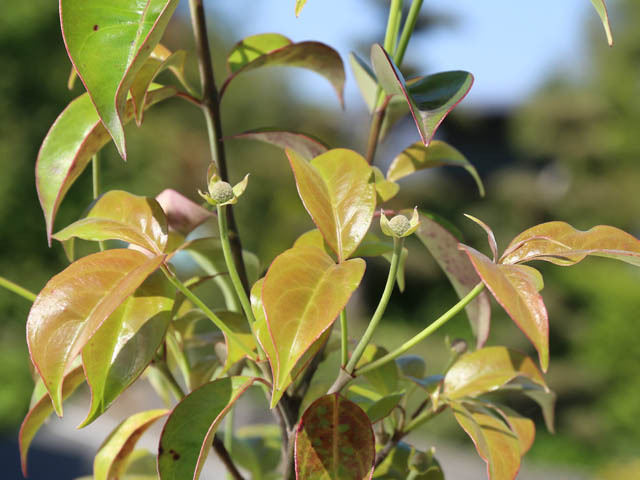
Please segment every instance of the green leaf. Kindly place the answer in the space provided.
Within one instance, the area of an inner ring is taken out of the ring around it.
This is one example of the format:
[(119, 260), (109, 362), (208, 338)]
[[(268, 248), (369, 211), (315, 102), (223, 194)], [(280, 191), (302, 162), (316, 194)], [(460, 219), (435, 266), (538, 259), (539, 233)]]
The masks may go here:
[(422, 77), (408, 86), (402, 74), (380, 44), (373, 44), (371, 51), (371, 61), (379, 83), (388, 95), (401, 95), (406, 99), (424, 145), (428, 146), (435, 132), (440, 124), (449, 113), (467, 94), (473, 83), (473, 77), (469, 72), (457, 71), (444, 72)]
[[(252, 480), (267, 480), (273, 478), (281, 457), (281, 431), (277, 425), (259, 425), (250, 425), (238, 428), (235, 432), (232, 444), (232, 449), (236, 463), (250, 472)], [(274, 478), (280, 478), (279, 475)]]
[(374, 469), (375, 453), (375, 445), (372, 427), (368, 417), (356, 404), (337, 394), (320, 397), (304, 412), (297, 429), (295, 441), (295, 458), (297, 479), (346, 480), (362, 480), (371, 478)]
[(521, 458), (520, 451), (520, 444), (518, 438), (503, 421), (482, 410), (470, 407), (466, 408), (460, 403), (454, 403), (452, 407), (455, 418), (463, 429), (473, 441), (480, 456), (487, 464), (487, 471), (490, 480), (511, 480), (515, 479), (520, 467)]
[(132, 294), (145, 279), (162, 264), (164, 257), (160, 256), (149, 258), (140, 252), (126, 249), (113, 249), (83, 257), (49, 280), (34, 302), (27, 321), (27, 340), (32, 361), (40, 374), (51, 396), (57, 415), (62, 416), (62, 402), (61, 395), (63, 375), (71, 363), (102, 324), (128, 296)]
[(342, 149), (333, 149), (308, 162), (296, 152), (286, 150), (294, 173), (299, 194), (309, 214), (329, 245), (337, 254), (340, 261), (349, 258), (367, 233), (374, 214), (376, 199), (373, 171), (364, 158), (352, 150)]
[[(41, 206), (44, 213), (49, 243), (51, 237), (55, 217), (63, 198), (90, 161), (93, 155), (110, 141), (109, 135), (97, 114), (87, 93), (85, 93), (72, 101), (54, 122), (43, 142), (38, 155), (36, 166), (36, 185)], [(176, 95), (176, 90), (172, 87), (164, 87), (154, 84), (148, 92), (145, 108)], [(131, 120), (134, 114), (133, 101), (128, 100), (122, 119), (125, 124)]]
[(398, 184), (385, 178), (383, 173), (380, 170), (380, 169), (374, 166), (372, 169), (374, 173), (375, 186), (379, 201), (379, 203), (383, 203), (391, 199), (398, 193), (400, 188)]
[(506, 390), (519, 392), (532, 399), (540, 406), (545, 422), (546, 427), (551, 433), (555, 433), (555, 429), (554, 425), (555, 419), (555, 410), (556, 396), (555, 392), (542, 387), (534, 383), (528, 381), (524, 378), (518, 378), (511, 382), (501, 390)]
[(234, 46), (228, 56), (227, 63), (230, 73), (219, 91), (221, 97), (231, 81), (243, 72), (250, 71), (261, 67), (274, 66), (299, 67), (311, 70), (323, 76), (331, 83), (337, 94), (342, 105), (345, 79), (344, 65), (338, 53), (330, 47), (320, 42), (309, 41), (294, 43), (289, 39), (279, 34), (268, 33), (250, 36), (244, 39)]
[(298, 17), (307, 1), (308, 0), (296, 0), (295, 9), (295, 13), (296, 17)]
[(376, 105), (377, 95), (377, 81), (374, 73), (366, 62), (358, 55), (354, 52), (349, 53), (349, 62), (361, 94), (370, 113), (374, 112)]
[(476, 170), (461, 152), (443, 141), (435, 140), (425, 147), (421, 142), (416, 142), (394, 158), (387, 172), (387, 180), (396, 181), (409, 175), (417, 171), (442, 166), (458, 166), (463, 168), (468, 171), (475, 181), (479, 190), (480, 196), (484, 196), (485, 193), (483, 184)]
[(387, 417), (398, 404), (405, 395), (405, 390), (383, 395), (360, 385), (351, 385), (347, 393), (348, 398), (362, 408), (366, 413), (372, 424), (377, 422)]
[(507, 248), (500, 261), (501, 263), (510, 264), (526, 262), (533, 260), (545, 260), (559, 265), (568, 266), (579, 262), (589, 255), (599, 256), (616, 259), (633, 265), (640, 266), (640, 240), (629, 234), (615, 227), (601, 225), (594, 227), (587, 231), (581, 231), (564, 222), (556, 221), (541, 224), (528, 229), (516, 236)]
[(208, 219), (213, 217), (212, 213), (173, 189), (166, 189), (156, 196), (156, 200), (161, 207), (165, 214), (170, 231), (177, 231), (185, 237)]
[(506, 312), (529, 339), (538, 352), (542, 370), (546, 372), (549, 360), (548, 315), (544, 302), (538, 291), (537, 277), (532, 276), (531, 271), (518, 265), (507, 265), (494, 263), (486, 256), (469, 246), (461, 245), (473, 264), (476, 271), (489, 290)]
[(98, 199), (89, 212), (86, 218), (77, 221), (52, 236), (59, 241), (65, 241), (72, 237), (95, 241), (115, 239), (139, 246), (156, 254), (161, 254), (167, 245), (168, 233), (166, 217), (156, 199), (134, 195), (125, 191), (115, 190), (106, 193)]
[(86, 88), (105, 127), (114, 141), (121, 156), (126, 159), (126, 152), (123, 128), (127, 95), (136, 75), (160, 40), (180, 0), (148, 0), (144, 2), (133, 2), (129, 0), (97, 0), (90, 2), (79, 0), (60, 0), (60, 15), (64, 40), (70, 58), (79, 76)]
[(173, 480), (198, 479), (212, 445), (215, 433), (220, 423), (229, 410), (238, 399), (254, 382), (254, 378), (237, 376), (227, 377), (208, 383), (187, 395), (174, 409), (167, 420), (161, 435), (158, 457), (158, 472), (162, 480)]
[(464, 397), (475, 397), (498, 389), (504, 386), (509, 382), (519, 377), (524, 377), (548, 392), (548, 388), (541, 373), (530, 358), (519, 352), (499, 346), (494, 347), (487, 347), (461, 356), (445, 375), (443, 393), (448, 398), (454, 400)]
[(138, 440), (151, 425), (160, 418), (168, 414), (168, 410), (160, 409), (158, 410), (151, 410), (134, 414), (125, 420), (112, 432), (99, 449), (94, 460), (93, 470), (94, 476), (94, 480), (109, 480), (119, 478), (125, 473), (129, 458)]
[(590, 0), (599, 15), (604, 28), (609, 46), (613, 46), (613, 39), (611, 31), (607, 9), (604, 0)]
[(420, 379), (424, 378), (426, 371), (426, 363), (422, 357), (415, 355), (404, 355), (395, 359), (395, 362), (399, 369), (400, 373), (404, 376)]
[[(463, 298), (481, 281), (468, 257), (458, 249), (459, 240), (451, 231), (430, 215), (421, 212), (420, 219), (420, 224), (416, 232), (417, 236), (429, 251), (449, 280), (459, 298)], [(478, 297), (465, 307), (466, 312), (473, 332), (476, 338), (476, 347), (481, 348), (489, 337), (491, 311), (490, 298), (486, 292), (481, 292)]]
[(323, 142), (307, 134), (297, 132), (266, 128), (247, 131), (234, 135), (228, 138), (241, 139), (245, 139), (261, 141), (278, 147), (284, 149), (289, 149), (294, 151), (306, 159), (310, 160), (326, 152), (328, 148)]
[[(215, 312), (226, 326), (234, 333), (237, 339), (245, 345), (246, 349), (252, 351), (256, 349), (256, 343), (246, 319), (243, 315), (236, 312), (225, 311)], [(225, 338), (226, 350), (225, 360), (221, 374), (226, 373), (233, 365), (247, 356), (246, 351), (241, 348), (237, 343), (229, 340), (224, 332), (222, 332)]]
[[(398, 390), (398, 381), (399, 373), (398, 368), (395, 362), (389, 362), (369, 372), (364, 375), (366, 379), (376, 391), (383, 395), (390, 394)], [(388, 352), (385, 348), (377, 346), (373, 344), (369, 344), (365, 349), (361, 358), (356, 367), (356, 369), (385, 356)]]
[(152, 360), (156, 351), (161, 345), (171, 319), (170, 311), (173, 303), (166, 288), (165, 278), (158, 273), (148, 278), (135, 293), (126, 300), (107, 318), (82, 350), (82, 359), (88, 383), (91, 389), (91, 406), (88, 414), (80, 427), (86, 426), (104, 413), (114, 400), (140, 376)]
[[(27, 460), (29, 448), (33, 439), (37, 432), (54, 410), (48, 392), (43, 388), (39, 395), (34, 395), (30, 408), (21, 425), (19, 433), (19, 444), (23, 476), (27, 478)], [(66, 400), (84, 381), (84, 370), (79, 366), (72, 370), (64, 377), (62, 389), (62, 400)], [(40, 381), (36, 386), (34, 393), (39, 389)]]
[(275, 351), (270, 354), (266, 348), (274, 379), (274, 395), (272, 399), (272, 408), (290, 382), (290, 374), (302, 356), (330, 327), (361, 281), (365, 268), (365, 262), (361, 259), (353, 259), (337, 264), (321, 249), (314, 247), (297, 247), (284, 252), (273, 261), (266, 275), (262, 288), (262, 301), (268, 329)]
[[(416, 452), (415, 448), (403, 442), (399, 442), (383, 462), (376, 468), (373, 479), (386, 480), (406, 480), (410, 475), (410, 468), (409, 463)], [(411, 478), (417, 480), (445, 480), (439, 463), (433, 456), (433, 449), (427, 453), (430, 458), (428, 467), (424, 473), (420, 473), (414, 472)]]

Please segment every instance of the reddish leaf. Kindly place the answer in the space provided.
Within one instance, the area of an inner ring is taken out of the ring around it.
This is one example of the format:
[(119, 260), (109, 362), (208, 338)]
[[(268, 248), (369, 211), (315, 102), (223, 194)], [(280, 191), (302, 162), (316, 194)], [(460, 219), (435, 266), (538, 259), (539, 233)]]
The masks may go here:
[(156, 196), (156, 201), (159, 203), (167, 218), (169, 230), (174, 230), (185, 236), (208, 219), (213, 217), (212, 213), (189, 199), (180, 193), (172, 189), (166, 189)]
[(164, 260), (163, 256), (150, 258), (139, 252), (126, 249), (114, 249), (83, 257), (49, 280), (34, 302), (27, 321), (27, 340), (32, 361), (38, 370), (51, 396), (53, 404), (58, 415), (62, 414), (61, 392), (63, 375), (74, 359), (102, 324), (116, 309)]
[(261, 141), (285, 149), (289, 149), (296, 152), (306, 159), (310, 160), (326, 152), (328, 148), (324, 143), (306, 134), (296, 132), (272, 129), (258, 129), (256, 130), (251, 130), (231, 136), (230, 138), (245, 139)]
[(335, 393), (319, 398), (304, 412), (297, 429), (295, 443), (296, 479), (351, 480), (370, 479), (373, 473), (375, 457), (375, 443), (371, 424), (365, 412), (352, 402)]

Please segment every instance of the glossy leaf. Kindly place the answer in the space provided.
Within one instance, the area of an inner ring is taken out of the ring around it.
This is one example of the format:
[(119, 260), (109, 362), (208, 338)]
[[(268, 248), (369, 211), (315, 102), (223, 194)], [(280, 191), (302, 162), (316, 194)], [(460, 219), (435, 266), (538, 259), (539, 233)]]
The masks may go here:
[(175, 480), (198, 479), (212, 445), (215, 433), (220, 423), (229, 410), (242, 394), (254, 383), (255, 379), (247, 377), (236, 376), (223, 378), (209, 383), (190, 393), (172, 411), (162, 431), (159, 447), (158, 460), (158, 472), (162, 480)]
[(535, 260), (545, 260), (560, 265), (572, 265), (579, 262), (589, 255), (606, 257), (616, 259), (633, 265), (640, 266), (640, 240), (629, 234), (614, 227), (601, 225), (594, 227), (587, 231), (581, 231), (564, 222), (556, 221), (541, 224), (528, 229), (516, 236), (507, 248), (500, 262), (507, 264), (520, 263)]
[(262, 300), (268, 329), (275, 348), (275, 355), (269, 356), (274, 380), (274, 396), (272, 400), (272, 408), (278, 394), (285, 390), (290, 380), (290, 373), (302, 356), (332, 324), (361, 281), (365, 268), (365, 262), (361, 259), (353, 259), (337, 264), (321, 249), (314, 247), (299, 247), (285, 251), (273, 261), (266, 275), (262, 288)]
[(365, 412), (352, 402), (337, 394), (320, 397), (304, 412), (297, 429), (295, 441), (295, 455), (296, 479), (353, 480), (370, 479), (373, 473), (375, 457), (375, 443), (371, 424)]
[(308, 162), (296, 152), (286, 150), (294, 173), (299, 194), (309, 214), (329, 245), (337, 254), (340, 261), (349, 258), (367, 233), (373, 217), (376, 203), (376, 194), (372, 169), (363, 157), (351, 150), (343, 149), (333, 149)]
[(452, 405), (454, 416), (460, 425), (473, 441), (480, 456), (487, 464), (487, 471), (489, 480), (511, 480), (515, 479), (520, 467), (521, 458), (520, 451), (520, 444), (518, 438), (508, 427), (504, 422), (482, 410), (466, 408), (461, 404)]
[(169, 297), (169, 293), (164, 287), (164, 278), (158, 274), (152, 276), (130, 297), (107, 318), (82, 350), (82, 359), (88, 383), (91, 389), (91, 404), (90, 411), (80, 427), (84, 427), (104, 413), (114, 400), (140, 376), (149, 364), (162, 343), (168, 326), (171, 320), (170, 311), (174, 302)]
[[(43, 388), (39, 395), (34, 395), (30, 408), (21, 425), (19, 433), (19, 444), (21, 461), (23, 476), (27, 478), (27, 462), (28, 452), (32, 441), (37, 432), (54, 410), (48, 392)], [(66, 400), (83, 382), (85, 377), (82, 367), (79, 366), (69, 372), (65, 377), (63, 381), (62, 394), (62, 400)], [(38, 388), (40, 382), (36, 386), (36, 391)]]
[[(45, 218), (48, 239), (50, 239), (56, 214), (65, 195), (90, 161), (93, 155), (109, 142), (110, 138), (87, 94), (83, 94), (71, 102), (55, 121), (41, 145), (36, 164), (36, 185), (40, 202)], [(145, 108), (175, 95), (177, 91), (171, 87), (164, 87), (153, 84), (147, 96)], [(122, 119), (125, 124), (131, 120), (134, 114), (133, 101), (128, 99)]]
[[(430, 215), (421, 213), (419, 226), (416, 235), (427, 248), (435, 260), (448, 278), (459, 298), (463, 298), (481, 281), (467, 255), (458, 249), (459, 240), (451, 231)], [(489, 335), (491, 311), (489, 295), (485, 292), (481, 292), (465, 309), (476, 339), (476, 347), (481, 348), (486, 342)]]
[(389, 200), (395, 196), (400, 190), (400, 186), (396, 183), (385, 178), (383, 174), (380, 169), (374, 166), (372, 169), (374, 173), (375, 185), (376, 191), (379, 199), (379, 203), (383, 203)]
[(236, 139), (245, 139), (261, 141), (278, 147), (284, 149), (289, 149), (296, 152), (307, 160), (310, 160), (326, 152), (328, 148), (323, 142), (309, 135), (303, 133), (273, 129), (268, 129), (263, 129), (251, 130), (229, 137)]
[(143, 3), (126, 0), (100, 1), (86, 2), (82, 0), (60, 0), (60, 15), (65, 46), (78, 75), (85, 86), (105, 127), (114, 141), (121, 156), (126, 159), (126, 152), (123, 128), (127, 95), (136, 75), (159, 41), (179, 1), (175, 0), (148, 0)]
[(221, 97), (232, 80), (242, 73), (262, 67), (275, 66), (298, 67), (311, 70), (325, 77), (333, 86), (342, 105), (345, 76), (343, 63), (338, 53), (330, 47), (320, 42), (309, 41), (294, 43), (289, 39), (279, 34), (268, 33), (250, 36), (244, 39), (234, 46), (228, 56), (227, 63), (231, 75), (227, 78), (220, 90)]
[(388, 95), (401, 95), (406, 99), (424, 145), (428, 146), (435, 132), (440, 124), (449, 113), (467, 94), (473, 83), (473, 77), (470, 73), (462, 71), (443, 72), (423, 77), (408, 87), (402, 74), (380, 44), (373, 44), (371, 51), (371, 61), (379, 83)]
[(156, 200), (164, 212), (167, 220), (169, 231), (174, 230), (185, 236), (203, 223), (208, 219), (213, 217), (212, 213), (173, 189), (166, 189), (156, 196)]
[(458, 399), (464, 397), (473, 397), (497, 390), (518, 377), (524, 377), (549, 392), (542, 375), (531, 359), (523, 354), (500, 346), (495, 347), (487, 347), (461, 356), (445, 375), (444, 384), (444, 394), (450, 399)]
[(101, 446), (96, 455), (93, 467), (94, 480), (108, 480), (120, 478), (124, 473), (128, 463), (129, 457), (139, 439), (150, 426), (156, 421), (169, 413), (168, 410), (161, 409), (159, 410), (151, 410), (135, 414), (123, 421), (109, 436)]
[(613, 46), (613, 39), (611, 31), (607, 9), (604, 0), (591, 0), (592, 4), (596, 10), (600, 18), (604, 28), (609, 46)]
[(549, 339), (548, 314), (543, 300), (539, 293), (535, 279), (528, 270), (522, 268), (518, 265), (511, 265), (495, 264), (487, 257), (471, 247), (463, 245), (461, 246), (468, 255), (476, 270), (488, 289), (516, 324), (530, 340), (538, 352), (541, 366), (543, 371), (547, 371), (549, 358)]
[(163, 256), (149, 258), (140, 252), (126, 249), (113, 249), (83, 257), (49, 280), (34, 302), (27, 321), (27, 340), (32, 361), (40, 374), (51, 396), (53, 404), (58, 415), (62, 414), (61, 392), (63, 375), (71, 363), (102, 324), (138, 287), (164, 260)]
[(396, 181), (409, 175), (417, 171), (442, 166), (458, 166), (463, 168), (468, 171), (475, 181), (481, 196), (484, 196), (484, 186), (476, 170), (461, 152), (450, 145), (442, 141), (434, 140), (426, 147), (420, 142), (415, 143), (406, 149), (400, 154), (394, 158), (387, 172), (387, 180)]
[(167, 245), (168, 233), (166, 217), (156, 199), (134, 195), (125, 191), (115, 190), (106, 193), (98, 199), (85, 218), (77, 221), (52, 236), (59, 241), (65, 241), (72, 237), (80, 238), (85, 240), (98, 241), (114, 239), (140, 246), (151, 252), (158, 254), (162, 253)]

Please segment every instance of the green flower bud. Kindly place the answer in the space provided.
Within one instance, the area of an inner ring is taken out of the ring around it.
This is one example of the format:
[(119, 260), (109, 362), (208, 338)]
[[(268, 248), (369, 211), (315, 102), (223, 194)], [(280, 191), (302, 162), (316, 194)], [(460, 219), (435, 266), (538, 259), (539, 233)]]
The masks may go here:
[(411, 227), (409, 219), (403, 215), (395, 215), (389, 222), (389, 226), (393, 232), (395, 234), (399, 237), (402, 237)]
[(218, 204), (223, 204), (229, 202), (234, 199), (235, 195), (234, 194), (233, 189), (229, 183), (223, 181), (219, 181), (214, 183), (210, 186), (209, 191), (212, 199)]

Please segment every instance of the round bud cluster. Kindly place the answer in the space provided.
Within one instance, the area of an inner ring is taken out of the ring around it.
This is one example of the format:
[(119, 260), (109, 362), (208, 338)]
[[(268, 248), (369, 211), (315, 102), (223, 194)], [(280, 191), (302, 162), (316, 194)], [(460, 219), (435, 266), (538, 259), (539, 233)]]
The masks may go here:
[(230, 184), (226, 182), (222, 181), (218, 181), (213, 184), (210, 188), (210, 192), (211, 197), (216, 203), (221, 204), (231, 201), (234, 197), (234, 193), (232, 188)]
[(405, 234), (411, 227), (410, 222), (404, 215), (395, 215), (389, 222), (389, 227), (396, 235), (401, 236)]

